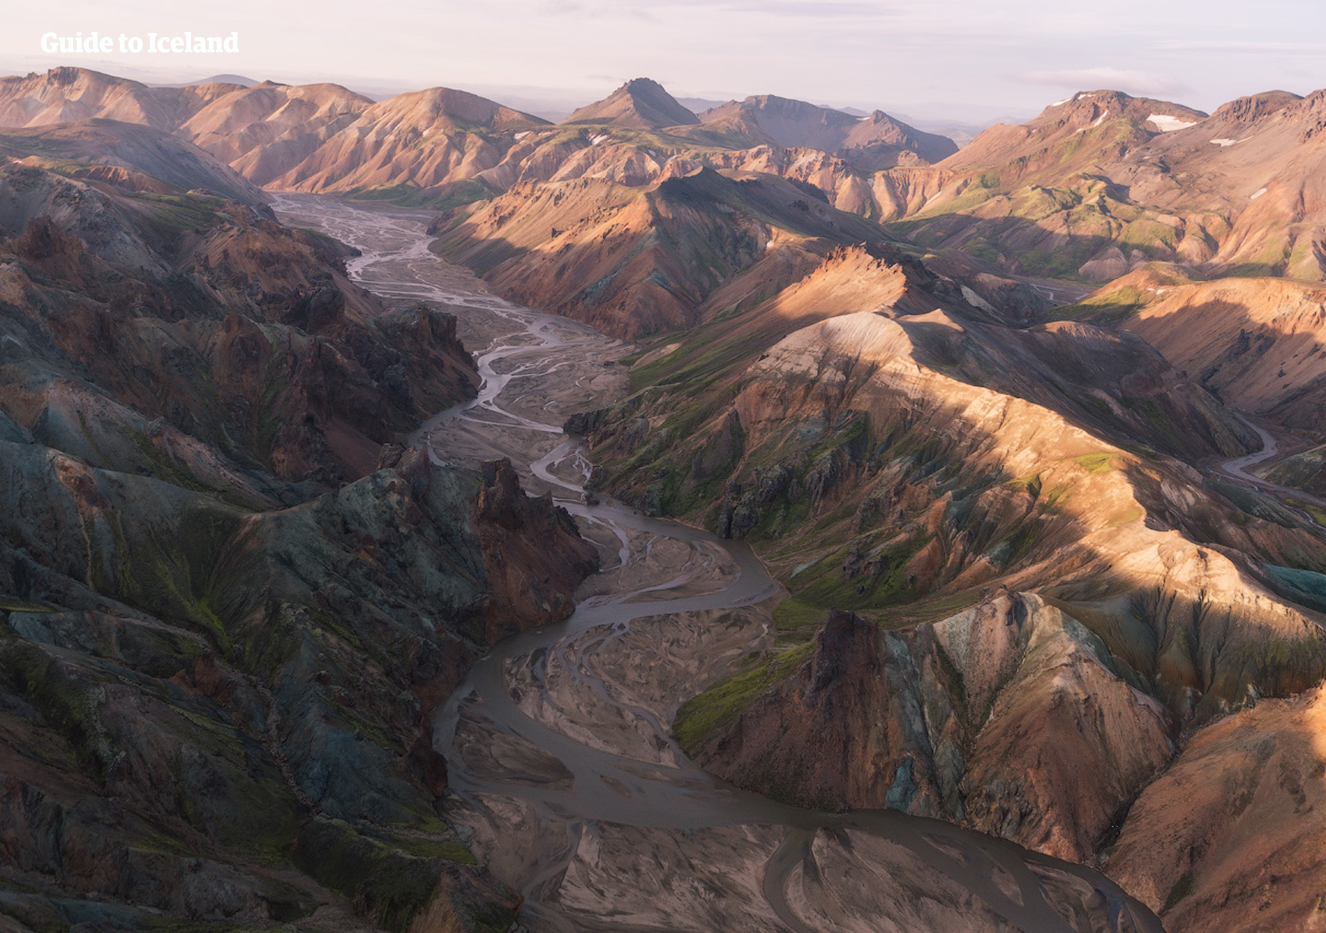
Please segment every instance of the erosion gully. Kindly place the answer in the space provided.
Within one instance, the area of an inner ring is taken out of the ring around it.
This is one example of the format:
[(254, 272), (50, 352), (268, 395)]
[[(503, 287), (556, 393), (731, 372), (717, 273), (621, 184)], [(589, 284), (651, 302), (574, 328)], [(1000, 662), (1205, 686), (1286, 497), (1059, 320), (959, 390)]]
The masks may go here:
[(354, 280), (392, 301), (422, 301), (456, 314), (462, 338), (476, 354), (483, 384), (476, 398), (436, 415), (412, 437), (438, 465), (469, 465), (487, 455), (510, 455), (530, 487), (552, 493), (603, 551), (605, 572), (565, 622), (508, 638), (481, 659), (435, 715), (435, 743), (449, 763), (448, 818), (472, 830), (471, 845), (497, 878), (525, 895), (519, 922), (530, 931), (615, 930), (884, 930), (1163, 931), (1158, 919), (1104, 876), (947, 823), (886, 811), (821, 812), (787, 806), (728, 785), (692, 763), (668, 733), (676, 707), (751, 652), (772, 648), (770, 612), (781, 590), (747, 546), (582, 493), (590, 468), (585, 452), (560, 429), (568, 412), (603, 406), (595, 387), (610, 380), (613, 362), (632, 348), (583, 324), (510, 304), (429, 252), (426, 214), (310, 196), (279, 195), (272, 206), (284, 222), (322, 231), (362, 251), (346, 264)]

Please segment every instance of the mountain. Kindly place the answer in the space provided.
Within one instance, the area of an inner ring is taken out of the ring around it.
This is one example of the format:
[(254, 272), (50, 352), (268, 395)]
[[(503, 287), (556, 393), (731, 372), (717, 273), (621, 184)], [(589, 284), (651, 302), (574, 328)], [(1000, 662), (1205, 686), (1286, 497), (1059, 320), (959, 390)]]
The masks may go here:
[(407, 185), (413, 189), (434, 187), (475, 179), (502, 163), (506, 153), (531, 131), (547, 126), (546, 122), (468, 93), (445, 88), (436, 88), (399, 95), (367, 107), (325, 138), (314, 151), (271, 181), (272, 187), (313, 192), (333, 191), (342, 192)]
[[(449, 315), (417, 305), (391, 306), (349, 281), (343, 262), (352, 251), (330, 239), (283, 227), (250, 207), (121, 169), (65, 162), (49, 168), (10, 161), (0, 168), (0, 460), (0, 794), (5, 830), (5, 908), (45, 927), (96, 924), (151, 930), (167, 915), (189, 925), (299, 923), (321, 928), (409, 930), (420, 915), (480, 915), (503, 930), (513, 922), (520, 898), (491, 879), (434, 809), (446, 788), (446, 762), (433, 750), (430, 712), (494, 639), (569, 615), (573, 591), (598, 560), (563, 509), (525, 495), (509, 462), (492, 461), (479, 471), (433, 468), (426, 454), (394, 443), (434, 412), (474, 394), (477, 374)], [(144, 126), (129, 126), (127, 137), (193, 147)], [(77, 124), (51, 130), (55, 142), (88, 142)], [(124, 131), (124, 124), (93, 120), (96, 132)]]
[[(762, 793), (820, 808), (887, 806), (953, 820), (1067, 859), (1103, 858), (1135, 880), (1160, 836), (1130, 835), (1129, 802), (1164, 788), (1168, 769), (1208, 734), (1219, 735), (1231, 710), (1251, 716), (1273, 697), (1289, 702), (1326, 673), (1318, 607), (1308, 591), (1326, 581), (1315, 526), (1271, 497), (1202, 475), (1190, 464), (1255, 450), (1257, 437), (1207, 392), (1138, 337), (1076, 322), (1011, 326), (902, 253), (839, 247), (770, 298), (740, 276), (713, 296), (700, 325), (657, 344), (631, 368), (635, 394), (612, 408), (567, 423), (590, 444), (598, 488), (646, 511), (675, 516), (748, 541), (791, 594), (775, 611), (779, 641), (679, 709), (673, 733), (711, 772)], [(1202, 863), (1256, 872), (1234, 835), (1212, 837)], [(1160, 911), (1182, 872), (1166, 868), (1167, 887), (1137, 888)], [(1172, 788), (1153, 812), (1173, 828), (1185, 826)], [(1223, 797), (1209, 809), (1215, 827), (1227, 826), (1241, 811)], [(1211, 893), (1186, 916), (1218, 922), (1219, 896)], [(1115, 824), (1135, 843), (1127, 859), (1109, 849)], [(1306, 864), (1290, 883), (1310, 887), (1321, 875)], [(1255, 725), (1245, 742), (1276, 742)], [(1264, 805), (1293, 807), (1289, 790)], [(1238, 770), (1238, 751), (1219, 765)]]
[(944, 137), (922, 132), (897, 121), (880, 111), (857, 117), (843, 112), (770, 95), (763, 95), (724, 105), (702, 113), (700, 117), (705, 134), (694, 134), (701, 138), (706, 134), (731, 146), (777, 145), (786, 148), (818, 149), (841, 157), (853, 166), (867, 172), (899, 164), (921, 164), (937, 162), (957, 152), (956, 144)]
[(960, 249), (985, 261), (1028, 274), (1107, 281), (1151, 261), (1176, 261), (1203, 275), (1283, 275), (1320, 281), (1326, 273), (1315, 245), (1325, 222), (1320, 189), (1322, 146), (1317, 127), (1326, 95), (1261, 94), (1228, 103), (1210, 115), (1164, 102), (1133, 98), (1119, 92), (1097, 91), (1074, 95), (1025, 125), (991, 127), (961, 151), (929, 169), (898, 169), (876, 177), (873, 194), (881, 218), (905, 221), (901, 229), (915, 241), (935, 249)]
[[(9, 362), (10, 379), (26, 386), (28, 410), (16, 420), (46, 442), (109, 470), (175, 469), (168, 455), (159, 465), (124, 439), (154, 418), (167, 449), (198, 453), (200, 443), (285, 480), (336, 483), (360, 477), (374, 465), (380, 446), (447, 403), (472, 394), (473, 366), (455, 339), (453, 323), (420, 309), (390, 310), (351, 283), (327, 244), (262, 218), (248, 208), (212, 197), (129, 191), (94, 176), (72, 179), (12, 164), (0, 172), (0, 223), (14, 239), (10, 248), (19, 263), (8, 274), (7, 320), (28, 350)], [(201, 454), (209, 472), (234, 473), (239, 466), (220, 468), (213, 456)]]
[(257, 207), (266, 203), (267, 197), (262, 191), (230, 167), (189, 143), (151, 127), (102, 119), (92, 119), (46, 127), (0, 131), (0, 155), (88, 177), (97, 177), (131, 189), (152, 190), (162, 184), (181, 192), (197, 189)]
[(439, 237), (433, 248), (445, 258), (474, 268), (502, 293), (518, 301), (568, 315), (629, 339), (692, 325), (706, 299), (729, 280), (765, 263), (777, 240), (819, 240), (829, 244), (883, 241), (888, 235), (867, 220), (832, 209), (815, 188), (765, 174), (731, 178), (707, 168), (695, 168), (689, 173), (635, 188), (606, 179), (585, 179), (518, 186), (476, 211), (444, 215), (432, 227)]
[(646, 78), (635, 78), (624, 84), (605, 99), (577, 109), (565, 120), (564, 124), (601, 124), (633, 129), (653, 130), (673, 126), (692, 125), (700, 122), (696, 115), (679, 103), (658, 83)]
[(371, 101), (334, 84), (295, 87), (264, 82), (258, 84), (226, 83), (157, 87), (80, 68), (56, 68), (46, 73), (0, 79), (0, 127), (33, 127), (100, 118), (145, 125), (195, 143), (261, 186), (310, 155), (326, 138), (352, 121)]
[(267, 185), (312, 154), (333, 135), (346, 127), (372, 103), (366, 98), (334, 84), (291, 86), (263, 82), (247, 86), (210, 86), (199, 92), (199, 103), (173, 131), (227, 163), (261, 187)]

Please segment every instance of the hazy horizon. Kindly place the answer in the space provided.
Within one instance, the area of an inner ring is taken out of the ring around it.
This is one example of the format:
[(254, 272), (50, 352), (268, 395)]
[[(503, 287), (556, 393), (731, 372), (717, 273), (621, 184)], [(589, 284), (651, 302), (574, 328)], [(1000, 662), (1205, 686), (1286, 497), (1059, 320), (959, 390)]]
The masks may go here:
[[(58, 10), (26, 8), (13, 11), (0, 42), (0, 70), (13, 75), (74, 64), (151, 83), (195, 80), (221, 72), (291, 83), (329, 81), (377, 96), (437, 85), (461, 88), (531, 109), (561, 111), (602, 97), (631, 77), (650, 76), (676, 96), (720, 100), (770, 93), (836, 107), (878, 108), (930, 121), (988, 122), (1001, 116), (1027, 118), (1072, 91), (1110, 88), (1211, 110), (1229, 99), (1278, 88), (1302, 94), (1326, 86), (1325, 42), (1291, 41), (1277, 24), (1294, 21), (1296, 35), (1311, 35), (1326, 23), (1326, 12), (1279, 0), (1252, 8), (1227, 2), (1158, 5), (1124, 0), (1108, 10), (1065, 10), (1039, 0), (1015, 0), (997, 12), (971, 0), (954, 0), (943, 7), (831, 0), (718, 0), (663, 0), (650, 4), (611, 0), (519, 0), (476, 8), (466, 4), (384, 0), (366, 23), (358, 6), (289, 0), (274, 25), (273, 4), (242, 0), (227, 7), (181, 10), (159, 0), (136, 0), (109, 11), (81, 1)], [(240, 34), (239, 54), (44, 54), (39, 47), (43, 32), (71, 35), (76, 31), (110, 34)]]

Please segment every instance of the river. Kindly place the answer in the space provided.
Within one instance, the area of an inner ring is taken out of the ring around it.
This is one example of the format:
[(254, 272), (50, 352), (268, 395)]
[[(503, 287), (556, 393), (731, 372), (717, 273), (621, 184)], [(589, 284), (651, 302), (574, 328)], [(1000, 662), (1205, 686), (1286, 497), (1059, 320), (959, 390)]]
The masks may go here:
[(435, 463), (464, 466), (493, 455), (510, 456), (530, 488), (551, 492), (603, 551), (606, 571), (582, 590), (575, 613), (562, 623), (508, 638), (481, 659), (435, 715), (435, 743), (449, 763), (449, 819), (470, 829), (472, 847), (497, 878), (525, 895), (520, 922), (529, 931), (896, 930), (1163, 931), (1155, 917), (1101, 874), (944, 823), (890, 811), (820, 812), (787, 806), (727, 785), (693, 764), (667, 733), (675, 707), (753, 652), (773, 650), (770, 611), (781, 590), (748, 547), (605, 500), (591, 504), (581, 492), (592, 465), (559, 427), (569, 412), (599, 407), (624, 390), (624, 368), (614, 364), (632, 348), (585, 325), (510, 304), (428, 252), (427, 215), (306, 196), (279, 196), (274, 208), (285, 222), (321, 230), (363, 251), (347, 265), (356, 281), (390, 299), (422, 300), (456, 313), (461, 336), (476, 354), (483, 385), (477, 398), (433, 417), (411, 440), (428, 447)]

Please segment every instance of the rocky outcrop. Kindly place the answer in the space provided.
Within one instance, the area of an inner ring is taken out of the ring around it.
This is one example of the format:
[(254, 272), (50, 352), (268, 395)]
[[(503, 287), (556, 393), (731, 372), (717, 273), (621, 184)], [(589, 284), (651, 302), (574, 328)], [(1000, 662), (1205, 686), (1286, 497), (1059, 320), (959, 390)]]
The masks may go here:
[(953, 820), (1068, 860), (1084, 861), (1120, 811), (1170, 759), (1177, 732), (1175, 718), (1160, 704), (1136, 688), (1137, 676), (1119, 665), (1103, 642), (1074, 620), (1033, 595), (1000, 596), (952, 619), (892, 634), (850, 613), (835, 610), (815, 638), (813, 654), (797, 673), (741, 713), (731, 728), (698, 751), (708, 769), (742, 786), (819, 808), (890, 808)]
[(514, 632), (566, 618), (573, 609), (571, 595), (581, 580), (598, 569), (598, 557), (594, 547), (580, 537), (574, 521), (564, 509), (554, 505), (550, 495), (535, 499), (525, 495), (510, 460), (488, 461), (482, 469), (483, 483), (475, 509), (475, 521), (495, 608), (488, 612), (485, 636), (492, 643)]
[[(6, 444), (0, 557), (0, 679), (0, 751), (8, 805), (4, 863), (66, 894), (96, 894), (188, 918), (262, 921), (298, 917), (333, 902), (320, 884), (353, 898), (384, 929), (404, 929), (444, 890), (466, 911), (503, 903), (506, 896), (466, 866), (472, 858), (437, 820), (433, 806), (445, 789), (445, 763), (433, 749), (429, 714), (491, 638), (566, 616), (574, 588), (597, 562), (565, 512), (521, 493), (508, 463), (490, 465), (490, 479), (432, 468), (421, 451), (388, 451), (381, 469), (340, 490), (291, 509), (249, 514), (158, 480), (101, 471), (33, 443)], [(336, 846), (306, 840), (336, 820)], [(290, 888), (286, 859), (312, 876)], [(160, 853), (159, 833), (175, 840)], [(362, 871), (364, 857), (383, 870)]]

